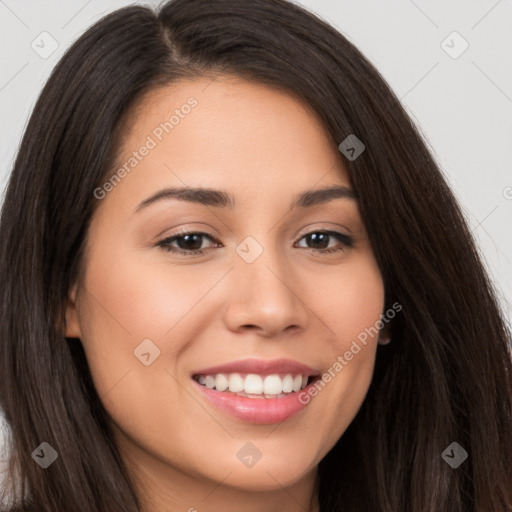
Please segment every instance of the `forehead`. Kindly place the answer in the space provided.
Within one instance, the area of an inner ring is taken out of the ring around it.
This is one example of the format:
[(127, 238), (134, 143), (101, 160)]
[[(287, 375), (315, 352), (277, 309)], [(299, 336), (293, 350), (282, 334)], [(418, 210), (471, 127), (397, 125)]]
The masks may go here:
[(204, 186), (243, 191), (259, 197), (278, 187), (285, 194), (295, 195), (299, 191), (321, 185), (336, 183), (349, 186), (349, 177), (337, 148), (318, 116), (310, 107), (291, 94), (281, 90), (229, 76), (222, 76), (215, 79), (205, 78), (175, 82), (147, 93), (124, 119), (125, 133), (116, 164), (111, 170), (112, 175), (123, 168), (122, 189), (148, 194), (163, 186)]

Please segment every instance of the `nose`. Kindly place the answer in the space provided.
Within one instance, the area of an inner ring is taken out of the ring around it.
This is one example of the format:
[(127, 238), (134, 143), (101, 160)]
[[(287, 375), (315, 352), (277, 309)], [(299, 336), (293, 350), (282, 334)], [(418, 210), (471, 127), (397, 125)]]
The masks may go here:
[(308, 306), (305, 287), (306, 283), (300, 282), (300, 278), (290, 265), (275, 255), (271, 254), (271, 250), (265, 250), (260, 257), (250, 264), (235, 255), (235, 267), (231, 273), (227, 302), (227, 306), (224, 310), (224, 320), (227, 327), (234, 332), (241, 332), (252, 330), (260, 336), (268, 338), (278, 336), (286, 331), (302, 330), (306, 329), (312, 313)]

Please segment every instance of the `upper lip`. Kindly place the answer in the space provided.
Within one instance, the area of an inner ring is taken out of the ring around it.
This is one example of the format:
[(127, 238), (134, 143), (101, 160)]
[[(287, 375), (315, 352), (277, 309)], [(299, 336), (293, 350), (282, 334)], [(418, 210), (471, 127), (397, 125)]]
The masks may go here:
[(239, 360), (198, 370), (193, 373), (193, 375), (215, 375), (221, 373), (250, 373), (263, 375), (276, 374), (299, 374), (305, 376), (317, 376), (320, 372), (304, 364), (291, 359), (284, 358), (271, 360), (266, 360), (250, 358), (250, 359)]

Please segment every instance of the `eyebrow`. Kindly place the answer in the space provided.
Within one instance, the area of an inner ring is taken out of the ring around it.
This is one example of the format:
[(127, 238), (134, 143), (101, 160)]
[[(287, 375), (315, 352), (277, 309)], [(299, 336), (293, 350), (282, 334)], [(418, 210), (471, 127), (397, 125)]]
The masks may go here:
[[(222, 208), (235, 208), (235, 198), (224, 191), (209, 188), (195, 187), (188, 187), (182, 188), (172, 187), (161, 190), (144, 200), (136, 207), (135, 212), (142, 210), (150, 205), (162, 200), (166, 200), (175, 199), (208, 206)], [(334, 185), (325, 188), (309, 190), (301, 193), (293, 198), (291, 209), (310, 207), (328, 202), (337, 199), (349, 199), (355, 201), (356, 199), (355, 193), (349, 187), (338, 185)]]

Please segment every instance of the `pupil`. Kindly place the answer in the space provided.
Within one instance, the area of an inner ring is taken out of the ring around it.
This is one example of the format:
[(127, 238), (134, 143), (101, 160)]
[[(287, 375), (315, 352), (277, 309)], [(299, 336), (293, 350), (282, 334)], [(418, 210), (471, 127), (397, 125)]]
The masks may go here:
[(329, 235), (325, 233), (313, 233), (309, 235), (308, 235), (311, 242), (312, 240), (313, 244), (318, 244), (319, 240), (321, 245), (323, 246), (319, 248), (326, 248), (327, 246), (323, 242), (327, 241)]
[[(196, 250), (200, 249), (201, 245), (201, 235), (195, 234), (191, 235), (184, 235), (177, 239), (178, 245), (181, 249), (188, 250)], [(191, 248), (190, 240), (194, 239), (195, 243)], [(186, 243), (189, 242), (188, 244)]]

